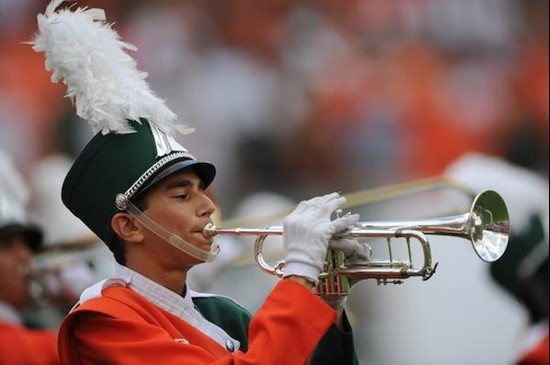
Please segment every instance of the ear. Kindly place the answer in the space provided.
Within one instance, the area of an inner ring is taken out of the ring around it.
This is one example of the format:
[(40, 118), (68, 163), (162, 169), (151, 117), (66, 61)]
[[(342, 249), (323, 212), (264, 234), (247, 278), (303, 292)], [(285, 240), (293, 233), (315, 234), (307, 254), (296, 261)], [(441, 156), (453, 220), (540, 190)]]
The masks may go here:
[(114, 215), (111, 221), (111, 226), (114, 232), (122, 239), (127, 242), (133, 243), (137, 243), (142, 242), (144, 238), (143, 233), (140, 226), (136, 224), (135, 218), (129, 214), (124, 212), (121, 212)]

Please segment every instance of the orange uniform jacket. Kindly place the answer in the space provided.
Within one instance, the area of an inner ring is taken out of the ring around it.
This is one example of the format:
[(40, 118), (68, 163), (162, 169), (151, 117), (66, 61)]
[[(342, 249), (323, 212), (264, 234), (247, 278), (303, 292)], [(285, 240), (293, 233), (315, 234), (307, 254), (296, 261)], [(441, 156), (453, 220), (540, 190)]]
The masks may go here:
[(28, 329), (17, 325), (0, 323), (0, 364), (5, 365), (50, 365), (59, 363), (56, 344), (57, 340), (57, 336), (54, 332)]
[(128, 288), (122, 287), (111, 287), (103, 290), (101, 297), (89, 300), (68, 315), (61, 326), (58, 346), (62, 364), (179, 364), (199, 365), (204, 364), (243, 364), (280, 365), (305, 364), (319, 341), (328, 330), (335, 318), (335, 312), (320, 299), (300, 284), (287, 280), (282, 280), (276, 286), (250, 323), (247, 353), (238, 351), (232, 353), (186, 322), (152, 304)]

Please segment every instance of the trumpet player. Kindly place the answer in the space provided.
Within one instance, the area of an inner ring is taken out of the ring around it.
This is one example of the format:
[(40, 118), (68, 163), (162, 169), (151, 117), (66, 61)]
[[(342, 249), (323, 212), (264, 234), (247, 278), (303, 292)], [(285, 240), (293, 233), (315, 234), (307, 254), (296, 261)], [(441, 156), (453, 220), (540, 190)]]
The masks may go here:
[[(176, 117), (149, 89), (135, 63), (122, 49), (132, 47), (120, 41), (117, 34), (105, 23), (104, 13), (99, 9), (66, 9), (55, 12), (61, 1), (55, 0), (38, 19), (39, 32), (33, 43), (35, 51), (45, 52), (49, 69), (68, 86), (68, 94), (76, 97), (77, 113), (92, 125), (97, 133), (76, 159), (64, 182), (62, 193), (63, 202), (73, 214), (80, 218), (111, 250), (117, 262), (116, 274), (86, 289), (61, 326), (58, 345), (62, 364), (149, 364), (153, 363), (172, 364), (356, 364), (352, 334), (340, 301), (332, 303), (336, 310), (313, 293), (332, 236), (358, 222), (358, 216), (352, 215), (331, 219), (332, 213), (344, 204), (345, 199), (335, 193), (302, 202), (285, 221), (284, 241), (286, 265), (284, 276), (269, 295), (263, 306), (253, 317), (231, 299), (191, 292), (186, 284), (187, 270), (202, 262), (214, 260), (219, 249), (213, 239), (203, 234), (204, 227), (211, 222), (215, 206), (205, 193), (215, 176), (215, 166), (199, 161), (173, 138), (173, 132), (184, 129), (176, 121)], [(351, 251), (356, 247), (356, 242), (349, 240), (338, 243)]]
[(56, 340), (56, 333), (50, 331), (31, 329), (26, 327), (20, 312), (29, 302), (30, 297), (28, 268), (31, 262), (33, 255), (40, 247), (42, 243), (42, 231), (36, 226), (28, 222), (24, 208), (26, 202), (27, 194), (22, 180), (8, 158), (0, 150), (0, 339), (0, 363), (5, 365), (18, 364), (58, 364)]

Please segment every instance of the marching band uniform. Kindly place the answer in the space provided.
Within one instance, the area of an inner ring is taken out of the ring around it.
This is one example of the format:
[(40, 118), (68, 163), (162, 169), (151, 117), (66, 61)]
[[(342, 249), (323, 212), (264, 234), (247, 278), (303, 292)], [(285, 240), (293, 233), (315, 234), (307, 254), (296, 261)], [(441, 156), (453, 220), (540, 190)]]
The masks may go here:
[[(162, 364), (182, 363), (182, 358), (193, 364), (304, 364), (334, 320), (334, 311), (301, 285), (283, 280), (275, 288), (264, 305), (251, 321), (249, 313), (230, 299), (187, 291), (184, 296), (180, 296), (123, 266), (117, 266), (119, 277), (103, 281), (85, 291), (77, 308), (71, 312), (61, 328), (59, 348), (63, 363), (95, 363), (100, 362), (132, 364), (149, 363), (162, 358)], [(325, 356), (314, 356), (310, 364), (352, 364), (355, 359), (351, 333), (341, 333), (335, 326), (319, 348)], [(291, 333), (299, 333), (308, 343), (298, 343)]]
[(491, 263), (490, 274), (493, 280), (519, 303), (527, 311), (528, 321), (513, 361), (517, 365), (540, 365), (549, 363), (548, 338), (548, 235), (549, 229), (548, 180), (527, 169), (514, 165), (498, 157), (475, 153), (469, 153), (454, 162), (447, 170), (448, 177), (463, 183), (474, 191), (479, 191), (489, 188), (497, 188), (507, 203), (510, 212), (511, 232), (507, 250), (498, 261)]
[[(45, 52), (47, 68), (53, 71), (53, 81), (64, 80), (77, 106), (77, 113), (95, 128), (96, 134), (76, 159), (63, 184), (62, 199), (66, 207), (86, 224), (113, 252), (119, 263), (117, 276), (99, 283), (84, 291), (78, 304), (65, 319), (60, 330), (58, 348), (62, 364), (94, 364), (101, 363), (150, 364), (158, 361), (164, 364), (306, 364), (312, 355), (311, 364), (356, 364), (351, 332), (344, 314), (344, 332), (331, 325), (336, 317), (335, 311), (307, 288), (317, 283), (330, 239), (334, 233), (345, 230), (360, 219), (356, 214), (330, 220), (332, 213), (346, 201), (336, 193), (301, 203), (288, 221), (283, 240), (286, 244), (285, 275), (292, 278), (282, 280), (273, 290), (262, 307), (253, 318), (242, 308), (228, 299), (185, 292), (182, 296), (177, 290), (138, 273), (151, 268), (177, 274), (178, 285), (184, 283), (188, 263), (166, 264), (157, 256), (174, 252), (172, 245), (177, 248), (177, 259), (195, 263), (213, 260), (217, 253), (215, 243), (208, 250), (199, 247), (205, 238), (191, 237), (191, 243), (166, 227), (169, 223), (185, 236), (190, 232), (178, 226), (208, 220), (213, 205), (203, 192), (215, 178), (215, 166), (199, 161), (173, 138), (172, 132), (186, 129), (176, 123), (177, 117), (152, 92), (144, 80), (145, 75), (135, 69), (135, 63), (123, 50), (133, 47), (123, 42), (105, 21), (104, 11), (97, 9), (66, 9), (55, 12), (63, 0), (53, 0), (44, 13), (38, 16), (39, 32), (33, 43), (34, 51)], [(192, 201), (184, 204), (179, 196), (164, 198), (165, 181), (188, 173), (196, 180), (178, 181), (188, 184)], [(117, 218), (131, 219), (142, 232), (137, 249), (122, 239), (114, 227)], [(149, 208), (138, 208), (140, 196), (153, 196), (158, 185), (162, 194), (147, 202), (165, 213), (166, 204), (174, 209), (160, 221)], [(127, 265), (125, 249), (147, 254)]]

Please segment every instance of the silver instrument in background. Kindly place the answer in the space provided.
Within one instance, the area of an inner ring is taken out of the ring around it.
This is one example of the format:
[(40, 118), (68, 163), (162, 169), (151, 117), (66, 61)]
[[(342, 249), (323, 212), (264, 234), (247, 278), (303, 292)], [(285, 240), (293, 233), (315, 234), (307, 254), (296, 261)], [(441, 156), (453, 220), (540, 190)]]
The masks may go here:
[[(506, 250), (509, 234), (509, 217), (506, 205), (500, 195), (494, 191), (488, 190), (476, 195), (469, 212), (452, 216), (413, 221), (360, 222), (352, 228), (334, 238), (354, 238), (358, 239), (375, 238), (386, 238), (389, 258), (381, 260), (369, 258), (359, 260), (346, 258), (343, 252), (333, 249), (328, 250), (324, 271), (320, 275), (317, 291), (320, 295), (343, 296), (350, 294), (351, 286), (362, 279), (376, 279), (379, 284), (400, 284), (404, 278), (419, 277), (427, 281), (434, 273), (437, 265), (433, 266), (430, 245), (426, 235), (452, 236), (469, 240), (478, 256), (484, 261), (491, 262), (498, 260)], [(284, 230), (280, 225), (262, 229), (238, 228), (218, 228), (211, 224), (204, 227), (203, 234), (208, 238), (219, 234), (245, 236), (257, 236), (254, 246), (254, 259), (262, 270), (270, 274), (281, 277), (284, 271), (285, 262), (280, 262), (274, 267), (268, 264), (264, 259), (262, 252), (264, 241), (269, 236), (281, 236)], [(391, 241), (396, 238), (404, 238), (407, 246), (408, 258), (404, 260), (394, 260)], [(422, 264), (416, 269), (413, 263), (411, 241), (417, 241), (423, 252)]]

